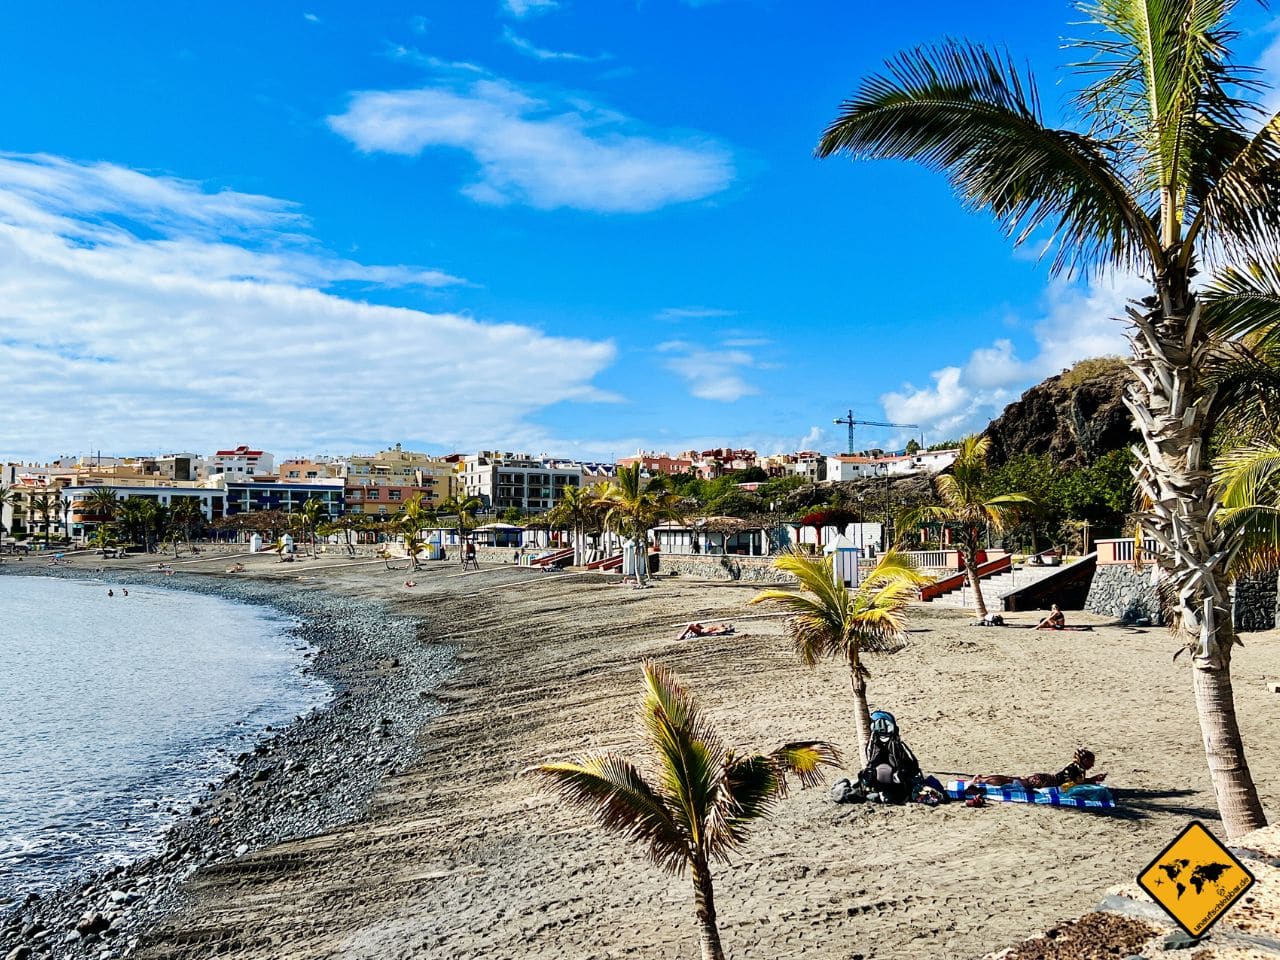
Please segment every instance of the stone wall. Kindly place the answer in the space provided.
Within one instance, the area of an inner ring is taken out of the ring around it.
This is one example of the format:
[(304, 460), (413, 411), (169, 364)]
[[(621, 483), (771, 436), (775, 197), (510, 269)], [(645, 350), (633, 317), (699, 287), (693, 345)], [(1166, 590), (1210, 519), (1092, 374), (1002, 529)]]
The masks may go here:
[(1274, 629), (1277, 621), (1277, 575), (1272, 574), (1260, 576), (1239, 578), (1233, 587), (1236, 628), (1242, 632), (1260, 631)]
[(729, 555), (696, 556), (688, 555), (661, 554), (659, 564), (660, 574), (705, 580), (733, 581), (767, 583), (794, 583), (794, 578), (773, 568), (772, 558)]
[[(1145, 620), (1153, 624), (1162, 624), (1157, 588), (1151, 581), (1151, 567), (1136, 568), (1129, 565), (1099, 565), (1094, 576), (1085, 607), (1087, 611), (1103, 616), (1111, 616), (1128, 623)], [(1242, 632), (1249, 632), (1274, 629), (1277, 622), (1277, 574), (1241, 578), (1232, 588), (1236, 629)]]
[(1126, 623), (1133, 623), (1141, 620), (1153, 624), (1162, 624), (1157, 588), (1151, 581), (1151, 567), (1136, 568), (1126, 564), (1098, 565), (1085, 604), (1085, 610), (1103, 616), (1114, 617)]

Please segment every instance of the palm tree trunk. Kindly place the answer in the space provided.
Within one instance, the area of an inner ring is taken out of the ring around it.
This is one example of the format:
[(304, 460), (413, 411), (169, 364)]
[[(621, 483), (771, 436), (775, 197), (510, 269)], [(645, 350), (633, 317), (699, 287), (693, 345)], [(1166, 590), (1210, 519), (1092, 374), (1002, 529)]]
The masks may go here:
[(691, 872), (694, 886), (695, 910), (699, 928), (701, 956), (702, 960), (724, 960), (724, 954), (720, 941), (717, 924), (712, 881), (708, 866), (704, 859), (699, 856), (692, 864)]
[(867, 698), (866, 672), (858, 661), (854, 660), (850, 664), (851, 679), (855, 703), (855, 727), (858, 740), (858, 755), (861, 766), (867, 762), (867, 748), (871, 737), (869, 708)]
[(984, 619), (988, 612), (982, 592), (981, 583), (976, 557), (977, 551), (966, 539), (958, 547), (965, 566), (970, 586), (973, 592), (977, 615), (979, 619)]
[(1213, 523), (1212, 476), (1205, 463), (1205, 445), (1213, 426), (1211, 414), (1217, 391), (1203, 377), (1212, 341), (1200, 328), (1200, 309), (1189, 289), (1189, 278), (1170, 269), (1158, 279), (1156, 297), (1146, 301), (1147, 314), (1131, 307), (1133, 355), (1129, 364), (1134, 377), (1126, 398), (1144, 444), (1135, 450), (1140, 465), (1135, 477), (1147, 505), (1141, 519), (1143, 531), (1158, 543), (1157, 555), (1174, 635), (1191, 650), (1194, 691), (1209, 769), (1225, 831), (1230, 838), (1267, 825), (1248, 766), (1235, 716), (1230, 671), (1231, 647), (1235, 640), (1226, 570), (1233, 554), (1224, 532)]

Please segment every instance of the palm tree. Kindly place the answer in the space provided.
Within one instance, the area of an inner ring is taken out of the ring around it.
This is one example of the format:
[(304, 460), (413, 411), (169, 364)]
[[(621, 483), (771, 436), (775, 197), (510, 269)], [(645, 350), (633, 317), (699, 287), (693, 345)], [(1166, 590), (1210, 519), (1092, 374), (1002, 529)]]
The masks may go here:
[(823, 741), (789, 743), (770, 754), (741, 756), (728, 748), (699, 708), (692, 696), (665, 667), (647, 661), (643, 668), (645, 692), (641, 709), (644, 736), (657, 758), (656, 777), (649, 778), (628, 759), (613, 753), (585, 757), (575, 762), (544, 763), (532, 769), (566, 802), (594, 813), (603, 826), (646, 848), (652, 862), (675, 875), (690, 869), (703, 960), (724, 960), (720, 943), (710, 862), (727, 862), (731, 852), (746, 840), (753, 822), (768, 817), (787, 789), (786, 774), (795, 774), (806, 787), (822, 782), (821, 766), (839, 764), (837, 749)]
[(191, 546), (192, 531), (204, 521), (204, 516), (199, 500), (195, 497), (187, 496), (173, 498), (170, 515), (175, 534), (186, 540), (189, 550)]
[(548, 513), (546, 519), (549, 524), (557, 528), (568, 528), (571, 532), (574, 552), (573, 563), (577, 565), (585, 562), (585, 531), (595, 509), (595, 496), (589, 491), (579, 486), (570, 486), (565, 489), (560, 500)]
[(110, 522), (116, 515), (120, 502), (114, 490), (108, 487), (94, 487), (81, 502), (81, 509), (83, 513), (94, 517), (101, 518), (98, 523), (99, 528)]
[(461, 493), (443, 502), (440, 506), (438, 512), (439, 516), (451, 516), (456, 518), (460, 539), (465, 544), (469, 537), (469, 531), (474, 525), (476, 512), (482, 508), (485, 503), (478, 497)]
[[(1230, 662), (1235, 637), (1228, 594), (1233, 545), (1229, 529), (1216, 525), (1207, 450), (1216, 417), (1227, 400), (1209, 374), (1219, 340), (1247, 333), (1275, 316), (1254, 294), (1274, 295), (1280, 222), (1280, 115), (1270, 116), (1246, 97), (1257, 88), (1250, 71), (1231, 62), (1233, 0), (1089, 0), (1078, 5), (1097, 33), (1078, 45), (1093, 54), (1076, 69), (1087, 79), (1074, 100), (1079, 129), (1054, 129), (1043, 122), (1033, 78), (1019, 74), (1012, 57), (957, 40), (900, 54), (846, 102), (819, 142), (817, 154), (914, 160), (947, 173), (966, 207), (989, 211), (1017, 244), (1048, 231), (1055, 250), (1052, 270), (1135, 271), (1151, 282), (1151, 295), (1127, 310), (1133, 349), (1128, 403), (1141, 436), (1137, 482), (1146, 505), (1139, 518), (1143, 531), (1159, 545), (1157, 560), (1170, 598), (1172, 632), (1191, 653), (1193, 686), (1208, 762), (1226, 832), (1230, 837), (1266, 825), (1234, 715)], [(1197, 271), (1211, 274), (1206, 296), (1192, 286)]]
[(48, 547), (51, 540), (52, 518), (59, 513), (58, 497), (45, 491), (34, 495), (30, 499), (30, 507), (33, 512), (38, 515), (44, 528), (45, 546)]
[(823, 658), (839, 658), (848, 662), (855, 703), (855, 726), (860, 756), (871, 737), (867, 687), (868, 672), (863, 661), (864, 653), (897, 651), (903, 644), (907, 605), (918, 597), (918, 588), (934, 579), (919, 572), (909, 555), (895, 550), (886, 551), (859, 586), (852, 590), (835, 574), (833, 557), (817, 558), (795, 549), (774, 559), (774, 568), (796, 578), (800, 590), (768, 589), (755, 596), (749, 603), (775, 602), (794, 615), (787, 622), (787, 631), (801, 660), (812, 668)]
[(328, 519), (329, 515), (325, 502), (320, 497), (309, 497), (303, 504), (300, 516), (300, 521), (309, 539), (313, 558), (318, 557), (316, 538), (317, 529), (321, 523)]
[(642, 584), (647, 577), (648, 571), (647, 553), (648, 531), (660, 521), (680, 517), (682, 498), (666, 490), (664, 478), (659, 473), (647, 482), (642, 474), (641, 463), (637, 462), (620, 468), (600, 499), (606, 511), (605, 516), (606, 523), (618, 532), (620, 536), (632, 540), (635, 556), (635, 570), (638, 584)]
[(905, 531), (925, 523), (936, 522), (951, 526), (956, 535), (956, 543), (969, 579), (979, 618), (985, 618), (988, 612), (982, 591), (977, 554), (985, 530), (1001, 533), (1035, 502), (1022, 492), (996, 495), (988, 494), (989, 477), (986, 458), (990, 448), (990, 438), (979, 435), (970, 435), (962, 440), (950, 473), (939, 474), (934, 480), (935, 493), (942, 504), (921, 506), (907, 512), (898, 522), (898, 531)]

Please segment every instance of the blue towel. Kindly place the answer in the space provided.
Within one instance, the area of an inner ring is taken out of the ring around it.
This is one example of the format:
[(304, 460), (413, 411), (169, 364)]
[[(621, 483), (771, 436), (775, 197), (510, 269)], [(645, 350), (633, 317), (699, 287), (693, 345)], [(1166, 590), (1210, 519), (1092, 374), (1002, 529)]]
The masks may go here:
[[(1085, 809), (1110, 809), (1115, 807), (1114, 797), (1107, 787), (1097, 784), (1081, 784), (1065, 789), (1053, 787), (1028, 790), (1015, 784), (1000, 786), (985, 784), (974, 784), (986, 798), (994, 801), (1037, 804)], [(963, 780), (952, 780), (947, 783), (947, 795), (954, 799), (964, 799), (969, 783)]]

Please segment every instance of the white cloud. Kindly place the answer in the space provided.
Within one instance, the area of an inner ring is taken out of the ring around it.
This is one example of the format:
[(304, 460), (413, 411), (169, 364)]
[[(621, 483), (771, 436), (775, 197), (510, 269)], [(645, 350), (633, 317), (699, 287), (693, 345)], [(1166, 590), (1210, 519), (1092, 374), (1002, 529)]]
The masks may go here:
[[(102, 163), (82, 164), (56, 157), (0, 154), (0, 369), (5, 370), (5, 402), (0, 408), (0, 456), (29, 458), (97, 448), (142, 452), (249, 442), (282, 451), (348, 451), (398, 439), (443, 445), (518, 444), (542, 435), (526, 418), (551, 403), (610, 399), (591, 382), (615, 357), (612, 343), (550, 336), (528, 327), (354, 301), (325, 288), (351, 281), (381, 285), (455, 283), (442, 272), (403, 266), (371, 266), (335, 257), (317, 248), (296, 206), (274, 198), (231, 191), (210, 192), (197, 184)], [(510, 375), (517, 355), (521, 376)]]
[(534, 14), (539, 14), (551, 11), (560, 6), (559, 0), (503, 0), (503, 5), (506, 11), (517, 18), (521, 18)]
[(327, 118), (331, 128), (365, 152), (381, 152), (412, 156), (434, 147), (456, 148), (470, 153), (479, 167), (479, 179), (463, 188), (463, 193), (480, 203), (498, 205), (520, 202), (543, 210), (565, 207), (602, 212), (648, 212), (673, 203), (698, 200), (726, 189), (734, 177), (733, 159), (725, 148), (705, 138), (689, 136), (659, 136), (638, 132), (635, 123), (616, 113), (569, 96), (537, 97), (503, 80), (486, 78), (463, 84), (443, 83), (416, 90), (370, 91), (353, 94), (346, 112)]
[(308, 12), (303, 14), (303, 18), (309, 22), (314, 23), (319, 23), (320, 19), (317, 15), (313, 13)]
[(611, 59), (611, 55), (607, 53), (591, 56), (569, 52), (555, 51), (539, 47), (514, 32), (510, 26), (504, 26), (503, 39), (517, 50), (533, 58), (545, 61), (598, 62)]
[(746, 372), (766, 366), (745, 350), (727, 348), (726, 344), (718, 348), (703, 348), (683, 340), (671, 340), (659, 344), (656, 349), (660, 352), (669, 355), (664, 365), (686, 381), (693, 396), (703, 399), (731, 402), (759, 392), (758, 388), (746, 380)]
[(1046, 292), (1044, 315), (1033, 325), (1037, 353), (1027, 361), (1019, 358), (1011, 340), (1000, 338), (989, 346), (974, 350), (964, 366), (948, 366), (931, 373), (932, 385), (921, 387), (905, 384), (902, 389), (884, 394), (880, 399), (888, 421), (918, 423), (929, 437), (940, 439), (981, 429), (1025, 388), (1087, 357), (1128, 354), (1125, 325), (1119, 320), (1128, 301), (1146, 294), (1149, 286), (1136, 276), (1101, 280), (1085, 288), (1059, 281)]
[(691, 319), (705, 319), (729, 317), (735, 315), (736, 311), (713, 308), (697, 307), (685, 307), (681, 308), (665, 308), (656, 315), (656, 319), (667, 321), (679, 321)]

